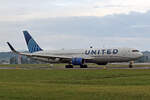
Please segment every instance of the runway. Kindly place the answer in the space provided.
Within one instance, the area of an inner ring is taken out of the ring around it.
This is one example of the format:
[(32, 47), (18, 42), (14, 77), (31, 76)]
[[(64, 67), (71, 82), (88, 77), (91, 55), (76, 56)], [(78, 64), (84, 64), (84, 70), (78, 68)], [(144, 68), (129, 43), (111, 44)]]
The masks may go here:
[[(34, 69), (47, 70), (54, 70), (52, 69), (56, 70), (54, 69), (59, 70), (63, 70), (67, 68), (61, 67), (46, 67), (40, 66), (42, 67), (0, 67), (0, 69), (17, 69), (28, 70), (32, 69), (30, 70)], [(68, 68), (71, 69), (85, 69), (89, 70), (92, 69), (90, 70), (95, 69), (100, 69), (98, 70), (105, 69), (150, 69), (150, 67), (146, 66), (147, 67), (132, 67), (134, 68), (125, 67), (119, 66), (121, 67), (108, 67), (110, 66), (102, 67), (92, 67), (94, 66), (90, 67), (90, 66), (87, 68), (78, 68), (80, 67)]]
[(135, 67), (131, 68), (127, 67), (111, 67), (107, 69), (150, 69), (150, 67)]

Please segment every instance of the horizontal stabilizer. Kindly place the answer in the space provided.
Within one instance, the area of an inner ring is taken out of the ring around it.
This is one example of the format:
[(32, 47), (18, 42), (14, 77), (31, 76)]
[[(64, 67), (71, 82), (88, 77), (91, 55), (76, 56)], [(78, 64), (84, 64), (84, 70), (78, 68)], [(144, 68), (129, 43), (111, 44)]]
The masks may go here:
[(11, 51), (16, 52), (16, 51), (13, 47), (8, 41), (7, 43), (8, 45), (11, 50)]

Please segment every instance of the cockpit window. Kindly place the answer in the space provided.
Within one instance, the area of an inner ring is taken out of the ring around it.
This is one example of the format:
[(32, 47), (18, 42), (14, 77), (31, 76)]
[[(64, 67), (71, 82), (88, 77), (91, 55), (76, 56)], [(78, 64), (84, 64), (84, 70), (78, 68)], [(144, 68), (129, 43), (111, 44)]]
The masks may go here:
[(139, 52), (139, 50), (132, 50), (132, 52)]

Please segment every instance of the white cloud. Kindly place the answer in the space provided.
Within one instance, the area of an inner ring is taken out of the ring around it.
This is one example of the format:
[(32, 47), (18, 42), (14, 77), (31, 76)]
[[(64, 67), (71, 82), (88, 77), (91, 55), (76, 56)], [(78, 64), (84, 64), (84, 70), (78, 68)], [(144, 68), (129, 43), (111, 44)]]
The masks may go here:
[[(150, 43), (149, 35), (150, 31), (149, 24), (150, 12), (148, 12), (150, 3), (150, 1), (142, 0), (130, 0), (125, 1), (121, 0), (79, 0), (81, 1), (75, 0), (44, 0), (46, 1), (37, 0), (25, 1), (15, 0), (11, 3), (10, 0), (6, 0), (4, 1), (0, 1), (0, 28), (1, 26), (0, 35), (1, 35), (0, 40), (0, 51), (5, 51), (9, 49), (5, 42), (10, 41), (14, 45), (16, 49), (22, 50), (23, 48), (27, 49), (21, 30), (25, 29), (29, 30), (44, 49), (78, 48), (88, 48), (91, 43), (92, 43), (94, 47), (122, 47), (120, 46), (127, 47), (133, 47), (138, 48), (144, 50), (150, 50), (150, 48), (147, 43)], [(131, 11), (142, 12), (146, 12), (148, 13), (134, 13)], [(105, 17), (92, 17), (94, 16), (103, 16)], [(69, 16), (79, 16), (77, 17), (67, 17)], [(105, 16), (106, 15), (110, 15), (115, 14), (112, 16)], [(50, 18), (55, 17), (57, 18)]]
[(135, 28), (150, 28), (150, 25), (133, 25), (130, 27)]
[(55, 17), (78, 16), (102, 16), (114, 14), (126, 13), (127, 14), (133, 11), (140, 12), (148, 12), (146, 11), (150, 10), (150, 1), (146, 0), (43, 0), (45, 1), (37, 0), (14, 0), (12, 1), (8, 0), (4, 0), (6, 1), (1, 0), (0, 3), (0, 19), (3, 20), (15, 21), (22, 20), (36, 19), (43, 18)]

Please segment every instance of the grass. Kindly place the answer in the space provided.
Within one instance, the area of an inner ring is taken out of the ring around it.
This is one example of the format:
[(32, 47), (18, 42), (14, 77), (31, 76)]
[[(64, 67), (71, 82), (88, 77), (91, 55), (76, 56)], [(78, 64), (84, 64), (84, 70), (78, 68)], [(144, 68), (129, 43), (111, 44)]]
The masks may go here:
[[(51, 65), (49, 64), (0, 64), (0, 67), (48, 67)], [(128, 67), (128, 64), (122, 64), (124, 65), (118, 64), (109, 64), (105, 66), (114, 67)], [(93, 67), (103, 67), (106, 65), (99, 65), (91, 63), (89, 64), (88, 65), (88, 66)], [(66, 64), (53, 64), (53, 66), (57, 68), (58, 66), (58, 68), (63, 67), (65, 67)], [(150, 67), (150, 65), (146, 64), (142, 64), (138, 65), (137, 64), (133, 66), (138, 67)], [(78, 65), (77, 67), (79, 67)]]
[(27, 70), (16, 69), (12, 70), (0, 70), (0, 100), (60, 100), (113, 100), (149, 100), (150, 98), (150, 70), (143, 70), (145, 69), (139, 70), (132, 70), (134, 69), (128, 70), (115, 69), (111, 70), (91, 70), (79, 69), (51, 70)]
[(0, 64), (0, 67), (19, 67), (17, 66), (24, 67), (29, 67), (30, 66), (35, 67), (46, 66), (50, 66), (47, 64)]

